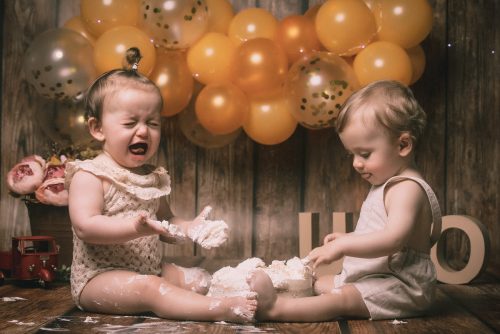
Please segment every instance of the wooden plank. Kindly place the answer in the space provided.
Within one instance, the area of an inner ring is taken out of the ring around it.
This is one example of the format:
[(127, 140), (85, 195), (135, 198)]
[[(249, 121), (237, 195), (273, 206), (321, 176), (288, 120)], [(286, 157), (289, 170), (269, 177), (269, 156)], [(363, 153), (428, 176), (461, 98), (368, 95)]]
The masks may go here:
[[(9, 284), (0, 287), (0, 333), (26, 333), (33, 332), (75, 307), (71, 297), (69, 284), (58, 284), (48, 289), (44, 289), (24, 284), (22, 287)], [(16, 297), (23, 298), (26, 300), (10, 301), (4, 301), (3, 297)]]
[(410, 333), (421, 334), (432, 333), (467, 333), (471, 332), (478, 333), (494, 333), (494, 331), (486, 325), (473, 314), (469, 313), (466, 309), (457, 304), (438, 288), (436, 298), (436, 303), (433, 311), (430, 315), (416, 318), (404, 319), (396, 319), (404, 322), (398, 324), (390, 320), (378, 320), (374, 321), (360, 320), (348, 320), (347, 325), (350, 334), (354, 334), (361, 333), (365, 334), (370, 333), (399, 333), (403, 334)]
[[(500, 133), (497, 128), (500, 121), (500, 93), (498, 89), (500, 82), (500, 72), (497, 56), (494, 52), (500, 50), (500, 28), (497, 23), (499, 19), (500, 5), (497, 1), (447, 1), (448, 21), (448, 56), (447, 87), (447, 158), (446, 197), (447, 214), (466, 214), (478, 218), (491, 233), (491, 266), (500, 263), (500, 229), (499, 218), (500, 206), (499, 185), (500, 165), (498, 164), (500, 148)], [(461, 242), (466, 242), (465, 237)]]
[(0, 249), (10, 249), (11, 236), (30, 235), (29, 222), (26, 209), (23, 202), (10, 196), (4, 181), (8, 171), (25, 156), (35, 154), (43, 155), (49, 152), (49, 141), (36, 121), (35, 113), (44, 111), (39, 109), (43, 104), (43, 99), (27, 84), (23, 70), (23, 56), (32, 41), (39, 33), (56, 26), (55, 0), (44, 0), (40, 1), (8, 1), (1, 3), (4, 8), (4, 16), (3, 25), (6, 32), (3, 36), (3, 58), (2, 95), (9, 98), (2, 98), (2, 109), (1, 120), (2, 128), (0, 142), (1, 146), (0, 157), (0, 214), (2, 225), (2, 232), (0, 238)]

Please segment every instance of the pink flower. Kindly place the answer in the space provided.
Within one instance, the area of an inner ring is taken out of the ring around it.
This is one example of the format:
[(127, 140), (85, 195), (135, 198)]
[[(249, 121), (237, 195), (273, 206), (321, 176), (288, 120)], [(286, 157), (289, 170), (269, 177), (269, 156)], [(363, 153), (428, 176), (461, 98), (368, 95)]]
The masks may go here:
[(38, 188), (35, 193), (36, 198), (42, 203), (45, 204), (57, 206), (64, 206), (68, 205), (68, 192), (65, 188), (64, 183), (65, 180), (64, 177), (53, 177), (51, 178), (47, 178)]
[(24, 158), (9, 171), (7, 175), (7, 187), (13, 192), (22, 195), (29, 194), (33, 192), (42, 184), (44, 177), (45, 160), (39, 156), (34, 155)]

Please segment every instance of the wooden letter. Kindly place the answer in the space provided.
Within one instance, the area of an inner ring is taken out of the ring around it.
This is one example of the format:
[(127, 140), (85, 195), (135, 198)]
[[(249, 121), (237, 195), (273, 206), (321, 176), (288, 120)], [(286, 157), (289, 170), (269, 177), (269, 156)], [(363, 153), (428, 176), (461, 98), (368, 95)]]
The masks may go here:
[(444, 252), (444, 247), (440, 247), (440, 238), (431, 250), (431, 258), (436, 268), (437, 278), (440, 282), (451, 284), (467, 284), (480, 274), (485, 267), (489, 251), (489, 237), (488, 232), (482, 223), (473, 217), (460, 215), (449, 215), (442, 218), (442, 233), (449, 229), (455, 228), (461, 230), (469, 238), (470, 244), (470, 252), (469, 261), (463, 269), (457, 271), (451, 268), (447, 262)]

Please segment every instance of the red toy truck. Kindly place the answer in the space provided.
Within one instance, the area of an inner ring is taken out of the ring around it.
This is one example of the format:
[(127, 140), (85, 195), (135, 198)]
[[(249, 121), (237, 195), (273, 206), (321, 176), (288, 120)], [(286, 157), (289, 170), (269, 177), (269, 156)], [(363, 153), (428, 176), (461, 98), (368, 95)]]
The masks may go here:
[[(54, 237), (46, 236), (23, 236), (12, 238), (12, 248), (11, 252), (2, 252), (0, 265), (0, 269), (9, 270), (12, 278), (18, 280), (37, 280), (40, 285), (44, 287), (55, 279), (58, 262), (58, 255), (59, 251)], [(0, 281), (3, 276), (0, 271)], [(11, 261), (10, 265), (6, 262)]]

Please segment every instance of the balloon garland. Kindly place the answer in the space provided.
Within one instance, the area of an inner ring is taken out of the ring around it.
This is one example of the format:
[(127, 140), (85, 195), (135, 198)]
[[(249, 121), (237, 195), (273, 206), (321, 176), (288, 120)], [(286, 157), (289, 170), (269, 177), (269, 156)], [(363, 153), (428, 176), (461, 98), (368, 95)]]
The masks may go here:
[[(128, 0), (110, 2), (105, 0), (80, 0), (80, 14), (67, 21), (61, 28), (49, 30), (36, 37), (25, 54), (24, 65), (27, 81), (46, 99), (66, 102), (59, 115), (69, 109), (75, 115), (81, 112), (78, 103), (89, 84), (101, 73), (121, 66), (125, 50), (133, 45), (139, 47), (143, 56), (138, 71), (150, 77), (160, 88), (166, 105), (161, 116), (168, 117), (179, 114), (179, 125), (188, 139), (196, 145), (208, 148), (230, 144), (242, 130), (253, 140), (264, 145), (275, 145), (288, 139), (299, 124), (309, 129), (327, 128), (333, 125), (343, 102), (355, 91), (373, 81), (391, 79), (410, 85), (418, 81), (425, 69), (425, 54), (420, 44), (432, 30), (432, 9), (427, 0), (330, 0), (310, 8), (302, 15), (291, 15), (279, 21), (267, 10), (260, 8), (247, 8), (236, 13), (228, 0)], [(52, 136), (82, 144), (88, 139), (82, 135), (76, 138), (60, 133)], [(195, 83), (203, 88), (195, 89)]]

